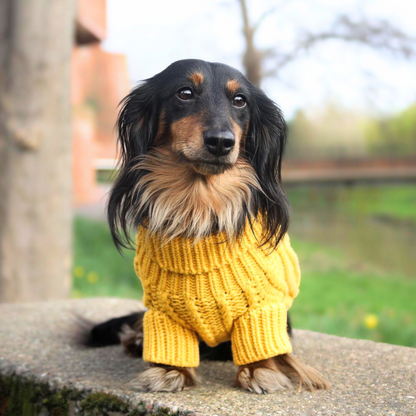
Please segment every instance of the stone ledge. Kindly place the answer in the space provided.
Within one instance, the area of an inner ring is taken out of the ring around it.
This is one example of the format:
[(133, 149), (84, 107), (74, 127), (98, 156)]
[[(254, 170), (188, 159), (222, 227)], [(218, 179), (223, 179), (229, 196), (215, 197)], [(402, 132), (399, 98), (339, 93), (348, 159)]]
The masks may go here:
[(331, 390), (312, 394), (306, 391), (296, 395), (295, 390), (263, 396), (247, 393), (233, 387), (236, 369), (232, 363), (202, 362), (200, 368), (203, 384), (198, 388), (178, 393), (140, 393), (132, 390), (128, 384), (144, 367), (143, 361), (126, 357), (119, 346), (90, 350), (77, 349), (70, 343), (73, 326), (72, 310), (94, 320), (102, 320), (136, 310), (141, 306), (138, 302), (114, 299), (90, 299), (43, 303), (0, 305), (0, 416), (39, 415), (43, 416), (84, 415), (204, 415), (209, 416), (242, 415), (294, 415), (416, 415), (416, 349), (338, 337), (301, 330), (295, 331), (294, 352), (303, 360), (322, 372), (332, 385)]

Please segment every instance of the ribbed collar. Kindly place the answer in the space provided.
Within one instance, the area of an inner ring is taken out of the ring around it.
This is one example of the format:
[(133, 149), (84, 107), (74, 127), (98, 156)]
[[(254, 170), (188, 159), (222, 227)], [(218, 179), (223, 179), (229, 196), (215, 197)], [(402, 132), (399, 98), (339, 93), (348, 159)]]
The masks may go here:
[(158, 263), (162, 269), (181, 274), (197, 274), (206, 273), (230, 263), (237, 257), (241, 255), (251, 248), (258, 247), (261, 236), (261, 224), (254, 222), (253, 225), (254, 234), (249, 224), (247, 224), (244, 231), (239, 238), (234, 241), (227, 241), (226, 233), (213, 234), (196, 242), (191, 238), (177, 237), (169, 241), (167, 238), (162, 238), (156, 234), (151, 234), (147, 228), (141, 226), (138, 231), (137, 240), (138, 250), (145, 249), (148, 256)]

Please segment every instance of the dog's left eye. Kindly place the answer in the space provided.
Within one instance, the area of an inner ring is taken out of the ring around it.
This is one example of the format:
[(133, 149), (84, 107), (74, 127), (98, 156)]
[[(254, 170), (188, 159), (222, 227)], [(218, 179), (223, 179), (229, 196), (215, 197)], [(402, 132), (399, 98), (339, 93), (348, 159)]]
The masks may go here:
[(234, 97), (232, 102), (233, 106), (240, 108), (244, 107), (246, 104), (246, 98), (241, 94), (239, 94)]
[(178, 91), (177, 95), (180, 99), (185, 101), (188, 100), (192, 99), (194, 96), (192, 90), (189, 88), (182, 88), (182, 89)]

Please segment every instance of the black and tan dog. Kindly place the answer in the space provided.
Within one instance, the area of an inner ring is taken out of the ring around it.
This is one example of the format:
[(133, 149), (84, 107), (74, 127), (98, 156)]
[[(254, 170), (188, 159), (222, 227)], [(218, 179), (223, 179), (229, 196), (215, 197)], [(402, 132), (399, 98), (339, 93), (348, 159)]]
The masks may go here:
[[(249, 227), (254, 232), (254, 223), (261, 223), (262, 232), (258, 239), (259, 250), (272, 252), (282, 245), (289, 226), (289, 205), (281, 184), (281, 163), (286, 140), (286, 126), (280, 110), (263, 92), (248, 81), (240, 72), (226, 65), (196, 60), (185, 60), (176, 62), (132, 91), (123, 101), (118, 123), (118, 132), (121, 155), (120, 172), (111, 192), (108, 205), (108, 219), (115, 243), (118, 248), (130, 246), (129, 227), (146, 229), (149, 235), (156, 235), (168, 242), (182, 237), (197, 242), (218, 234), (224, 236), (224, 243), (232, 249)], [(318, 372), (303, 364), (290, 353), (267, 355), (263, 354), (263, 359), (241, 365), (237, 377), (237, 385), (257, 393), (273, 392), (289, 386), (291, 377), (297, 377), (300, 383), (311, 389), (327, 388), (327, 383)], [(141, 357), (143, 345), (143, 328), (143, 312), (102, 323), (89, 331), (86, 343), (93, 346), (107, 345), (121, 341), (131, 354)], [(154, 363), (138, 378), (138, 387), (153, 391), (177, 391), (194, 384), (197, 380), (195, 368), (175, 365), (175, 360), (162, 359)], [(204, 335), (182, 319), (180, 314), (165, 318), (173, 325), (184, 325), (190, 336), (200, 337), (200, 353), (202, 358), (222, 360), (232, 359), (230, 338), (226, 330), (217, 338), (225, 342), (213, 348), (206, 345)], [(144, 289), (149, 309), (158, 302), (157, 293), (146, 293), (156, 287), (153, 283)], [(241, 298), (248, 309), (253, 301), (244, 290), (245, 285), (241, 282)], [(276, 295), (276, 301), (283, 305), (287, 286)], [(228, 332), (233, 332), (235, 321), (228, 324)], [(144, 342), (157, 343), (157, 335)], [(286, 308), (281, 319), (286, 328)], [(193, 312), (202, 301), (194, 300)], [(219, 342), (208, 342), (212, 347)], [(235, 295), (226, 293), (228, 299)]]

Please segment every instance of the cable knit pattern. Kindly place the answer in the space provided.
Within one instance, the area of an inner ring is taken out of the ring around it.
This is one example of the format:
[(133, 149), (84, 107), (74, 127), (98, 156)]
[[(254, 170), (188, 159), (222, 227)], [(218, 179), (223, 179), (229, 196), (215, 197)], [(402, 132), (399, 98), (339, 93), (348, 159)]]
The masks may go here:
[(259, 247), (259, 239), (255, 236), (261, 237), (261, 225), (256, 222), (253, 227), (255, 235), (248, 224), (240, 238), (234, 242), (228, 242), (225, 233), (215, 234), (195, 242), (191, 239), (177, 237), (170, 241), (149, 233), (145, 227), (139, 227), (137, 238), (137, 248), (134, 267), (144, 287), (144, 304), (149, 309), (144, 318), (144, 361), (183, 367), (194, 367), (199, 366), (198, 337), (212, 347), (231, 338), (235, 365), (242, 365), (290, 352), (291, 346), (286, 327), (287, 312), (299, 291), (300, 271), (297, 256), (291, 247), (288, 235), (284, 237), (277, 249), (271, 252), (270, 247)]

